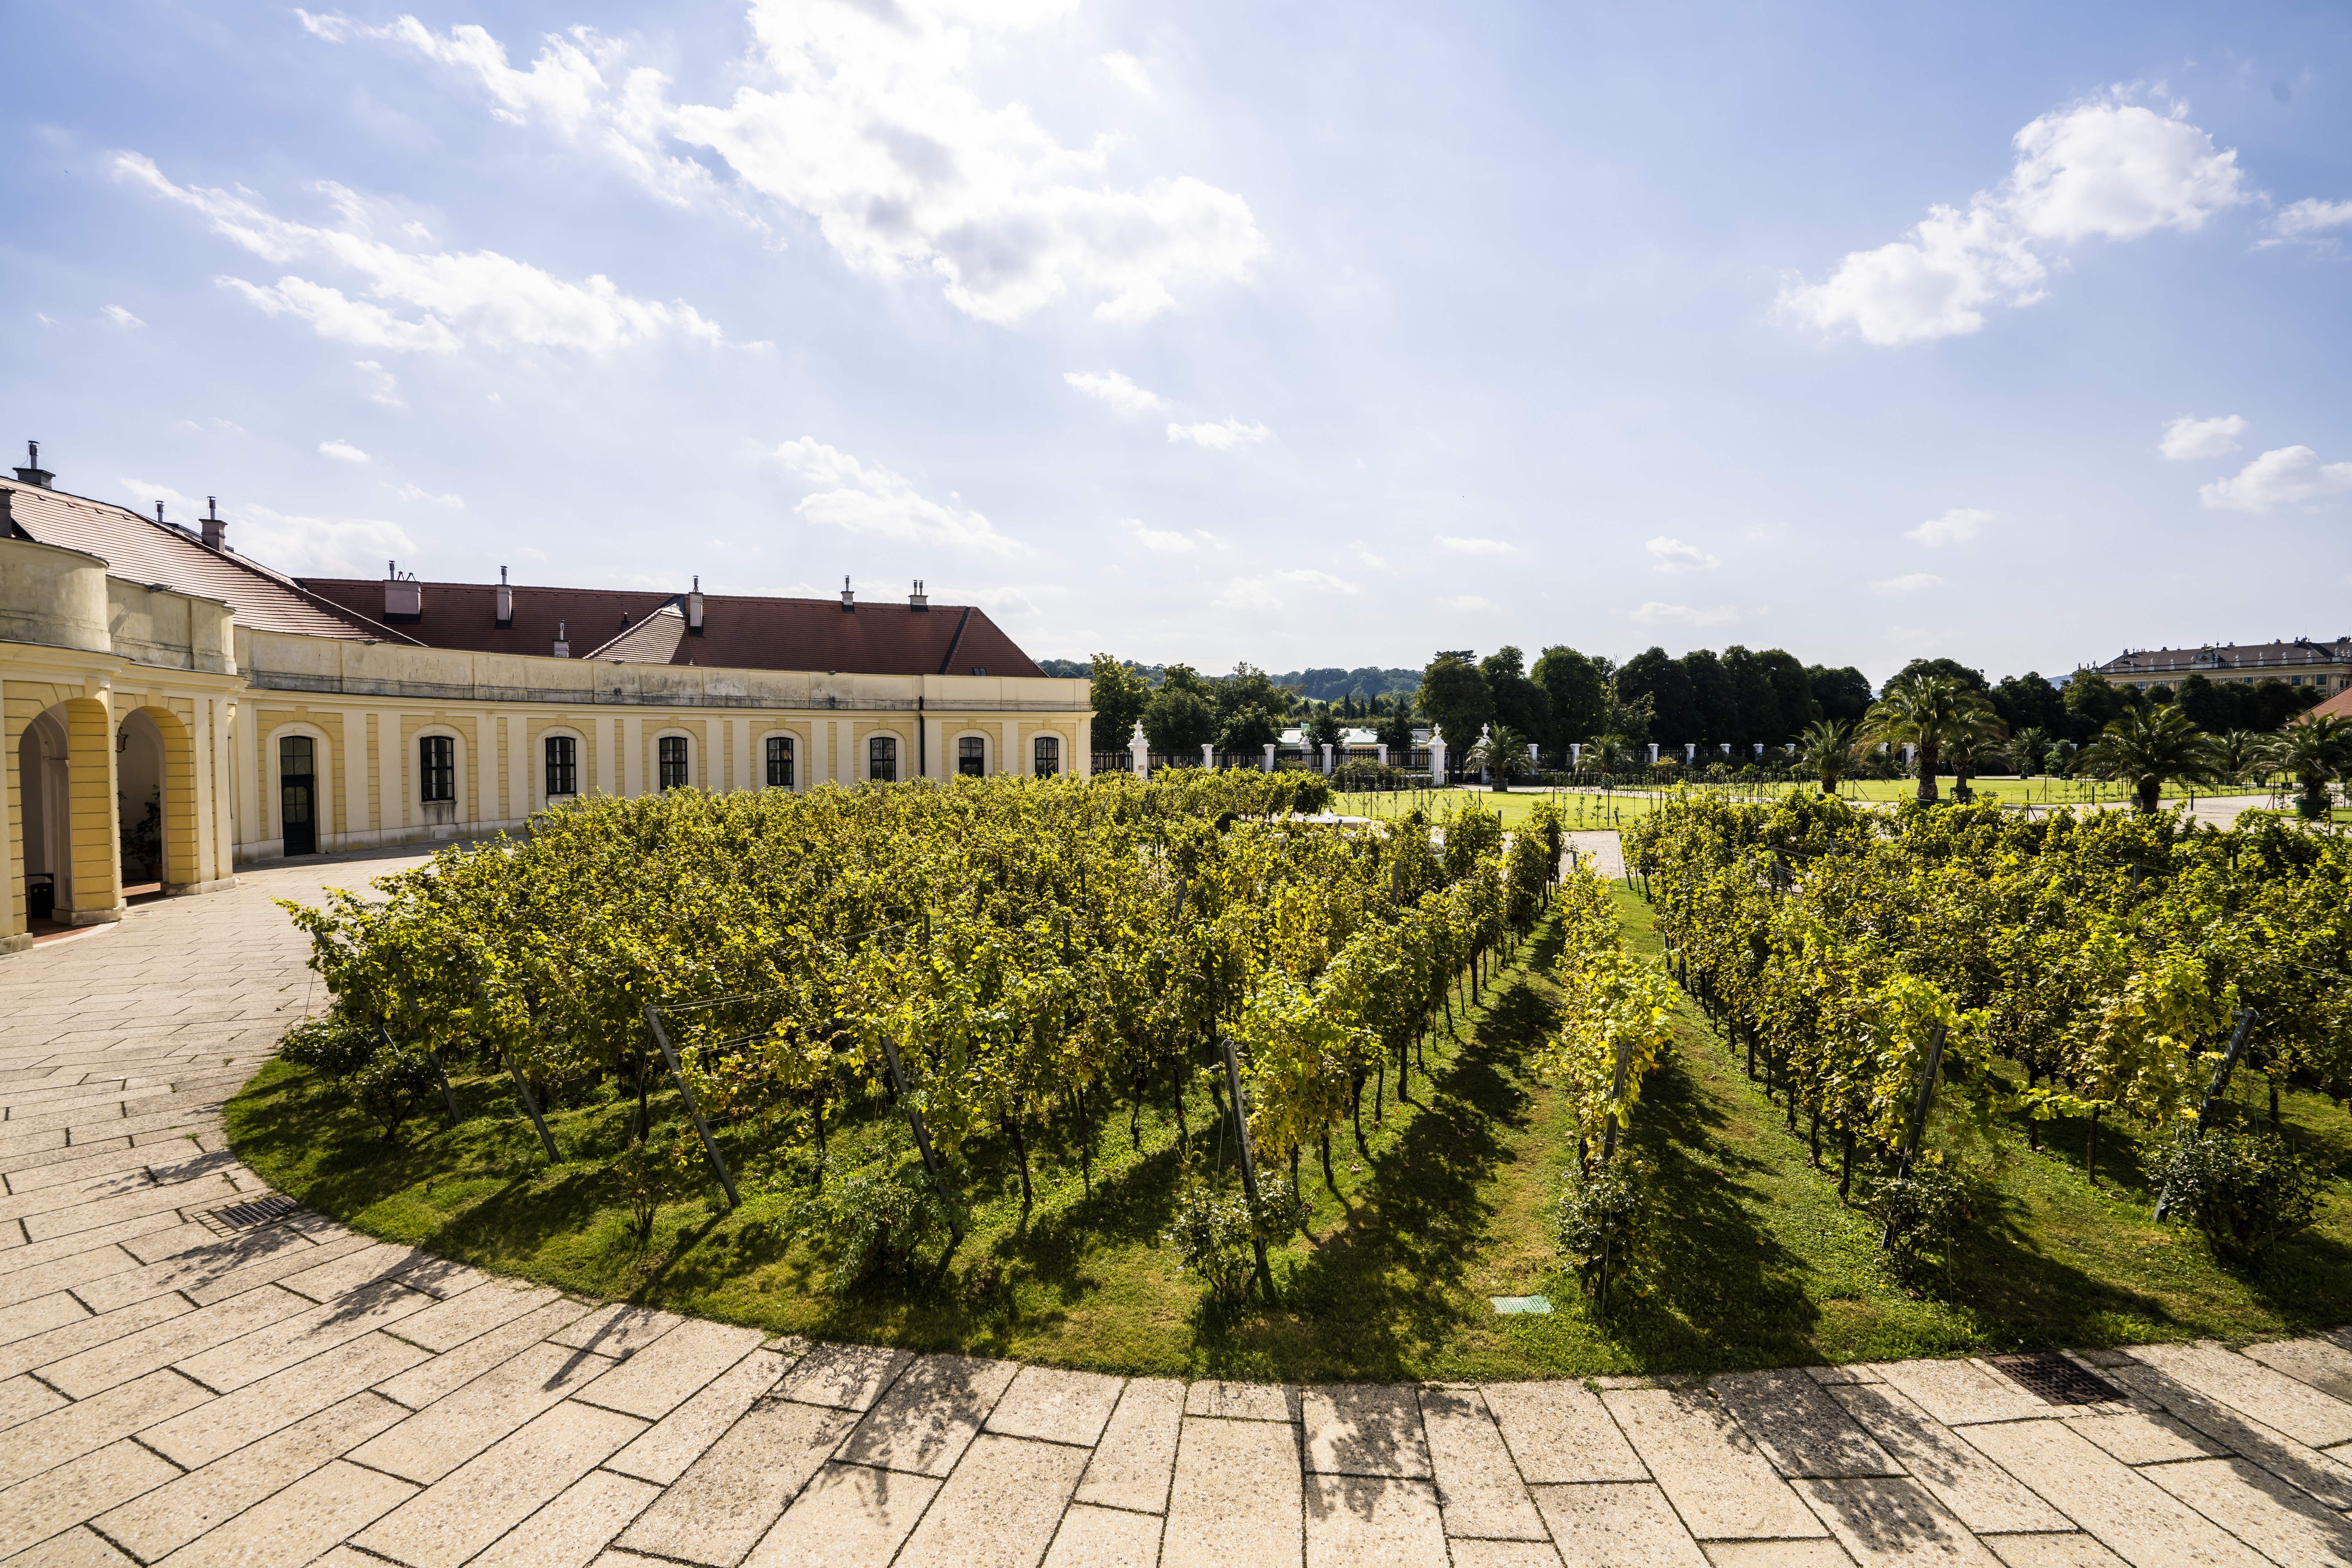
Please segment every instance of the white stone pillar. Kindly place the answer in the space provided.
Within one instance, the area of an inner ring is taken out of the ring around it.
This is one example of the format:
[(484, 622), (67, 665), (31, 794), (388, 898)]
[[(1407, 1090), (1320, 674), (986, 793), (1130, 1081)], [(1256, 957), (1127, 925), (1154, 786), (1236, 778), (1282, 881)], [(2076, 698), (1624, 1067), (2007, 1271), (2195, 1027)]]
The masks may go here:
[(1571, 769), (1580, 767), (1580, 760), (1581, 743), (1572, 742), (1570, 748), (1571, 762)]
[(1915, 765), (1916, 748), (1915, 744), (1906, 743), (1904, 747), (1904, 759), (1906, 766)]
[(1263, 771), (1269, 773), (1275, 772), (1275, 762), (1277, 746), (1276, 742), (1267, 742), (1263, 747), (1264, 757)]
[(1660, 743), (1653, 742), (1648, 744), (1649, 764), (1654, 767), (1659, 760)]
[(1202, 744), (1202, 764), (1204, 770), (1213, 770), (1215, 766), (1213, 741)]
[(1539, 761), (1538, 742), (1528, 742), (1527, 746), (1528, 760), (1532, 763)]
[(1695, 761), (1696, 744), (1686, 742), (1685, 762), (1686, 766), (1690, 764)]
[(1328, 777), (1333, 773), (1335, 747), (1328, 743), (1320, 747), (1322, 758), (1322, 773)]
[(1433, 787), (1444, 788), (1446, 783), (1445, 745), (1442, 732), (1433, 728), (1428, 745), (1431, 760), (1431, 770)]
[(1133, 763), (1133, 771), (1139, 779), (1149, 779), (1149, 742), (1139, 721), (1135, 723), (1129, 745)]

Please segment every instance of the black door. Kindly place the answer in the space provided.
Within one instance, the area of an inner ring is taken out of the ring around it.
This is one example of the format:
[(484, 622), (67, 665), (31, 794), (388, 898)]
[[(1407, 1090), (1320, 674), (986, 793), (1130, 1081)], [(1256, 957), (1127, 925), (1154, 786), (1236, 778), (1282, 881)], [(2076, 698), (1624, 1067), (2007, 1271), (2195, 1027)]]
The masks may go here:
[(317, 852), (314, 804), (313, 742), (308, 737), (291, 736), (281, 739), (281, 818), (285, 855), (308, 855)]

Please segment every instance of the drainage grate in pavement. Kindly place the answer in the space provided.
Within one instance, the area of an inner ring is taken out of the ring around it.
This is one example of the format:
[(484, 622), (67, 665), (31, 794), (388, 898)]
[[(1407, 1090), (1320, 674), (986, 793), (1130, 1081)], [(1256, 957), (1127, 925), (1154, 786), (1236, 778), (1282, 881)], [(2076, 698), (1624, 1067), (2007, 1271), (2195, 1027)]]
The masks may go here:
[(205, 1217), (211, 1228), (223, 1232), (254, 1227), (282, 1218), (295, 1212), (299, 1206), (291, 1198), (279, 1194), (272, 1194), (256, 1200), (211, 1211)]
[(1996, 1355), (1986, 1358), (1989, 1363), (2050, 1405), (2086, 1405), (2125, 1399), (2121, 1392), (2078, 1363), (2056, 1352)]

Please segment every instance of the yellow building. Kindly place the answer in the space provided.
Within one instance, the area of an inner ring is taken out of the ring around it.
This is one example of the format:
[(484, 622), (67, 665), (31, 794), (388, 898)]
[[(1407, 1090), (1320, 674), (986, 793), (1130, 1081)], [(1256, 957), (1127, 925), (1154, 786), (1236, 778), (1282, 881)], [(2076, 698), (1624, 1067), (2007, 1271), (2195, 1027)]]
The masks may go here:
[(978, 774), (1087, 773), (1091, 719), (1087, 681), (1049, 678), (977, 607), (929, 605), (919, 589), (904, 605), (787, 599), (509, 586), (419, 582), (389, 568), (383, 582), (291, 579), (235, 552), (218, 518), (194, 531), (55, 489), (35, 456), (13, 485), (0, 480), (0, 694), (5, 712), (5, 907), (0, 910), (0, 952), (18, 951), (44, 931), (121, 919), (128, 890), (184, 895), (232, 885), (235, 868), (294, 855), (513, 830), (550, 803), (687, 786), (716, 791)]
[(2309, 687), (2331, 696), (2352, 688), (2352, 636), (2318, 639), (2304, 637), (2252, 645), (2209, 644), (2199, 647), (2129, 650), (2093, 668), (2115, 684), (2146, 689), (2160, 685), (2177, 687), (2191, 674), (2201, 674), (2215, 684), (2257, 684), (2265, 679), (2278, 679), (2294, 688)]

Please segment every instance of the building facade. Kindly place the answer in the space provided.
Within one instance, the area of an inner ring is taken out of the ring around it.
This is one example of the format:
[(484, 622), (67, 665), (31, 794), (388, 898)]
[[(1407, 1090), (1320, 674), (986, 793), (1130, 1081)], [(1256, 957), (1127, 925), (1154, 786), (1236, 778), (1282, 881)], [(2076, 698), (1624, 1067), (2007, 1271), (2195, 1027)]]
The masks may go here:
[(978, 608), (929, 605), (919, 590), (902, 605), (772, 598), (431, 583), (389, 570), (383, 583), (290, 579), (236, 552), (216, 517), (194, 531), (55, 489), (36, 458), (0, 484), (0, 704), (5, 707), (5, 899), (0, 910), (0, 952), (20, 950), (44, 931), (121, 919), (128, 888), (186, 895), (232, 885), (236, 868), (305, 854), (520, 829), (533, 812), (574, 799), (688, 787), (715, 791), (1089, 771), (1091, 711), (1087, 680), (1048, 678)]
[(2211, 682), (2253, 684), (2274, 678), (2294, 688), (2310, 687), (2330, 696), (2352, 689), (2352, 634), (2330, 639), (2300, 638), (2253, 645), (2208, 645), (2196, 648), (2130, 650), (2093, 668), (2111, 682), (2144, 689), (2158, 685), (2177, 686), (2191, 673), (2201, 673)]

